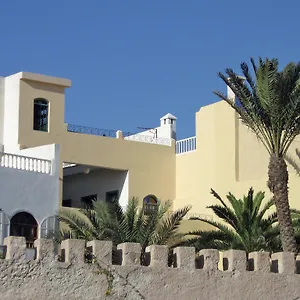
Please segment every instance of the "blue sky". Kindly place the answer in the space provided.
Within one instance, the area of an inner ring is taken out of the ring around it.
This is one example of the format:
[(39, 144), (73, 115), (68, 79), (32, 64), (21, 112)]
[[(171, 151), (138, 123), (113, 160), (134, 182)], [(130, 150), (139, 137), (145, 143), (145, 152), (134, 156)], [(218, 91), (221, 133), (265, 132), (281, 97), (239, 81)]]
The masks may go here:
[(67, 123), (136, 132), (138, 127), (156, 127), (161, 116), (169, 112), (177, 116), (178, 137), (182, 138), (194, 135), (195, 113), (200, 107), (218, 101), (211, 91), (216, 89), (225, 90), (224, 85), (216, 75), (218, 71), (230, 67), (237, 69), (242, 61), (248, 60), (250, 56), (278, 57), (282, 65), (290, 61), (298, 61), (300, 57), (298, 31), (300, 2), (292, 1), (253, 0), (252, 2), (215, 0), (206, 1), (196, 0), (183, 1), (175, 0), (98, 0), (76, 1), (66, 0), (38, 1), (7, 0), (1, 2), (0, 17), (1, 48), (0, 53), (0, 75), (5, 76), (21, 71), (33, 72), (72, 79), (73, 86), (66, 92), (66, 119)]

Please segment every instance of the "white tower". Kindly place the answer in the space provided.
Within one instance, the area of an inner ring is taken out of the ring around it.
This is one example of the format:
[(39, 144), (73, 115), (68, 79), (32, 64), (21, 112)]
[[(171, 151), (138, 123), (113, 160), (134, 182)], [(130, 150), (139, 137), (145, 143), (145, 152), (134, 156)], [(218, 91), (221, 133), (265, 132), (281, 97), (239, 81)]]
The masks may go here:
[(160, 119), (160, 128), (161, 134), (160, 134), (162, 137), (171, 138), (176, 140), (176, 124), (177, 118), (173, 115), (169, 113), (168, 113)]
[[(228, 85), (227, 88), (227, 97), (230, 99), (234, 100), (234, 102), (236, 101), (236, 97), (234, 93)], [(242, 76), (237, 76), (244, 81), (246, 80), (246, 78)]]

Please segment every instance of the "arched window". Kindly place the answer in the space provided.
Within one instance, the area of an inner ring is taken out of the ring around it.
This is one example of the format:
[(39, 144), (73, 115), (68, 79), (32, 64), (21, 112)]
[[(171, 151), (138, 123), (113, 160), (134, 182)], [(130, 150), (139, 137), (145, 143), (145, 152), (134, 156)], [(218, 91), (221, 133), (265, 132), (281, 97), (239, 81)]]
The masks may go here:
[(41, 238), (53, 238), (55, 235), (59, 230), (58, 218), (56, 216), (52, 216), (50, 217), (49, 217), (42, 222), (40, 228), (40, 234)]
[(149, 214), (155, 211), (158, 207), (158, 200), (156, 196), (152, 195), (147, 195), (143, 200), (143, 205), (145, 214)]
[(26, 212), (20, 212), (15, 215), (11, 218), (10, 225), (10, 235), (13, 236), (21, 236), (26, 238), (26, 241), (27, 247), (32, 248), (33, 246), (34, 240), (36, 240), (38, 236), (38, 226), (37, 222), (34, 217), (30, 214)]
[(48, 119), (49, 103), (47, 100), (40, 98), (34, 100), (34, 121), (33, 119), (34, 125), (33, 123), (34, 130), (43, 131), (48, 131)]

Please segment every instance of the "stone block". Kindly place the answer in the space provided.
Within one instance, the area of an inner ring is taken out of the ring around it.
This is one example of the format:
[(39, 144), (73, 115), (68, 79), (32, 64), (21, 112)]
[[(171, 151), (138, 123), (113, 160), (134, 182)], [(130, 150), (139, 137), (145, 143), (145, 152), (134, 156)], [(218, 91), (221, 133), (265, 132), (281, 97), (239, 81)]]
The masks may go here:
[(20, 260), (22, 261), (26, 259), (26, 239), (23, 237), (19, 237), (9, 236), (4, 239), (4, 244), (6, 247), (6, 259)]
[(146, 254), (149, 255), (150, 259), (150, 266), (153, 267), (164, 267), (162, 268), (168, 267), (168, 256), (169, 250), (168, 246), (162, 245), (151, 245), (146, 248)]
[(70, 239), (62, 241), (61, 246), (61, 250), (64, 251), (65, 261), (67, 263), (84, 263), (85, 242), (84, 240), (76, 239)]
[(210, 270), (218, 270), (219, 256), (219, 251), (214, 249), (204, 249), (199, 252), (199, 266), (201, 269)]
[(182, 268), (195, 269), (195, 248), (193, 247), (178, 247), (174, 249), (174, 254), (175, 262), (174, 266), (178, 268)]
[(38, 260), (42, 260), (53, 261), (55, 258), (55, 250), (53, 241), (51, 239), (47, 239), (41, 238), (34, 241), (34, 246), (36, 249), (36, 259)]
[(113, 246), (111, 241), (105, 241), (93, 240), (95, 241), (91, 241), (87, 242), (87, 248), (91, 248), (92, 253), (91, 251), (92, 256), (96, 259), (99, 264), (110, 265), (112, 264), (112, 246)]
[(248, 260), (249, 271), (257, 271), (267, 273), (269, 273), (271, 269), (270, 257), (270, 253), (268, 252), (251, 252), (253, 253), (249, 253)]
[(121, 264), (124, 266), (140, 265), (141, 247), (142, 246), (138, 243), (122, 243), (117, 246), (117, 248), (121, 253)]
[(223, 267), (224, 271), (228, 270), (229, 271), (237, 271), (235, 270), (242, 271), (246, 271), (247, 262), (246, 255), (245, 251), (237, 250), (228, 250), (223, 253)]
[(272, 272), (278, 273), (289, 274), (295, 274), (296, 272), (296, 262), (295, 257), (293, 253), (285, 252), (278, 252), (280, 253), (276, 253), (272, 254), (271, 258), (272, 262)]

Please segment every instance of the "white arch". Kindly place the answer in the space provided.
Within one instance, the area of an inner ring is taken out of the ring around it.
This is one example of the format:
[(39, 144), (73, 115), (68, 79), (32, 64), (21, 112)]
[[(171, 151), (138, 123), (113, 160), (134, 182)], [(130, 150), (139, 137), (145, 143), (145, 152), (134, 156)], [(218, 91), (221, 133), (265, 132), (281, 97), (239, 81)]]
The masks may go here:
[(40, 226), (39, 236), (40, 238), (44, 238), (48, 237), (49, 233), (53, 232), (54, 233), (58, 228), (58, 220), (56, 215), (51, 215), (53, 216), (49, 216), (43, 219)]
[(4, 238), (9, 236), (10, 230), (10, 219), (8, 215), (2, 210), (0, 210), (0, 245), (3, 245), (4, 241)]

